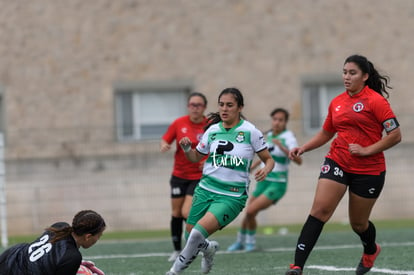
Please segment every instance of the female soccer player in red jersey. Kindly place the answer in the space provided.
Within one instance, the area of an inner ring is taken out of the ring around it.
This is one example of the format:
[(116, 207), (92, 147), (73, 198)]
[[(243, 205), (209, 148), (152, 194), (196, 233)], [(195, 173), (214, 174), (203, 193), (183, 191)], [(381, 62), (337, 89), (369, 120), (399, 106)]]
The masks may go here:
[[(337, 206), (349, 188), (349, 218), (352, 229), (360, 238), (363, 245), (363, 255), (356, 269), (356, 275), (367, 273), (372, 267), (381, 249), (376, 242), (376, 230), (374, 225), (369, 219), (373, 207), (384, 186), (386, 166), (383, 152), (401, 141), (401, 134), (398, 122), (386, 98), (389, 78), (378, 73), (374, 66), (365, 56), (353, 55), (347, 58), (344, 63), (342, 76), (346, 91), (337, 96), (331, 101), (325, 121), (321, 130), (305, 144), (291, 150), (289, 154), (292, 159), (304, 153), (315, 149), (325, 144), (335, 136), (321, 169), (313, 204), (310, 213), (303, 227), (297, 243), (295, 254), (295, 260), (285, 275), (297, 275), (302, 273), (306, 261), (319, 237), (324, 225), (333, 214)], [(384, 129), (386, 134), (382, 136)]]
[(181, 251), (182, 243), (183, 223), (187, 217), (191, 206), (194, 190), (202, 174), (202, 163), (192, 163), (186, 157), (184, 152), (178, 144), (178, 141), (185, 136), (190, 138), (194, 147), (198, 143), (204, 132), (204, 128), (207, 123), (207, 119), (204, 114), (207, 106), (207, 99), (202, 93), (194, 92), (189, 95), (188, 100), (188, 115), (183, 116), (173, 121), (162, 138), (160, 146), (161, 152), (165, 152), (171, 149), (171, 143), (176, 139), (176, 150), (174, 160), (174, 165), (172, 175), (170, 180), (171, 194), (171, 199), (172, 215), (170, 225), (171, 234), (174, 250), (168, 260), (174, 261)]

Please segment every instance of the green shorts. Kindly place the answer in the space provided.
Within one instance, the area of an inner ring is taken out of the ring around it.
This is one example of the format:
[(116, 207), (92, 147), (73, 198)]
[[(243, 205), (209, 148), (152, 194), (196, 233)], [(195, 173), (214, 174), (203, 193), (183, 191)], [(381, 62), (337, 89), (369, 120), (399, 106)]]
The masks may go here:
[(233, 197), (214, 193), (197, 186), (194, 193), (191, 210), (187, 219), (187, 223), (191, 225), (195, 225), (207, 212), (211, 212), (215, 216), (218, 221), (221, 229), (233, 221), (245, 207), (248, 196), (245, 194), (239, 197)]
[(270, 200), (274, 201), (275, 204), (278, 201), (283, 197), (286, 192), (287, 188), (287, 175), (284, 173), (277, 173), (280, 181), (274, 181), (278, 179), (274, 177), (272, 181), (267, 180), (267, 177), (264, 181), (258, 182), (257, 183), (256, 188), (252, 194), (255, 198), (263, 194), (265, 196)]

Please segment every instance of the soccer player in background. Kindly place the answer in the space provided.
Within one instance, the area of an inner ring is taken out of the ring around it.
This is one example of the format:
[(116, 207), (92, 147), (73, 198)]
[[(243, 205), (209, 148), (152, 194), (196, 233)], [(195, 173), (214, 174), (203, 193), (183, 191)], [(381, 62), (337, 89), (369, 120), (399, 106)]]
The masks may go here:
[(41, 236), (31, 243), (18, 244), (9, 248), (0, 255), (0, 274), (5, 275), (40, 274), (43, 275), (76, 275), (81, 264), (82, 258), (79, 248), (82, 247), (86, 249), (94, 245), (102, 235), (106, 227), (104, 219), (97, 213), (91, 210), (84, 210), (77, 213), (74, 217), (71, 226), (65, 222), (59, 222), (55, 223), (45, 230)]
[(178, 142), (181, 138), (185, 136), (189, 138), (194, 146), (199, 142), (207, 124), (207, 120), (204, 114), (207, 106), (207, 100), (203, 93), (195, 92), (189, 95), (187, 102), (187, 106), (188, 114), (173, 121), (162, 138), (160, 145), (160, 151), (165, 152), (171, 149), (171, 143), (176, 139), (176, 151), (174, 157), (174, 164), (172, 174), (170, 180), (171, 196), (171, 215), (170, 228), (174, 251), (167, 261), (175, 261), (182, 249), (182, 242), (183, 224), (188, 215), (191, 206), (194, 190), (202, 175), (202, 161), (194, 163), (188, 160)]
[(319, 237), (324, 225), (331, 217), (340, 201), (348, 189), (348, 212), (351, 228), (359, 236), (363, 246), (363, 254), (356, 268), (356, 275), (366, 274), (372, 268), (381, 248), (376, 242), (376, 228), (369, 218), (374, 205), (382, 190), (385, 180), (386, 165), (383, 151), (387, 150), (401, 141), (401, 134), (398, 122), (387, 100), (388, 77), (380, 75), (374, 66), (366, 57), (359, 55), (351, 55), (344, 61), (342, 77), (346, 91), (340, 94), (331, 101), (325, 121), (321, 130), (305, 144), (290, 151), (289, 155), (291, 159), (296, 158), (304, 153), (315, 149), (325, 144), (335, 136), (328, 153), (322, 166), (312, 208), (299, 236), (296, 248), (294, 264), (290, 265), (286, 275), (297, 275), (302, 274), (305, 263)]
[(195, 191), (192, 205), (186, 225), (186, 245), (166, 275), (174, 275), (179, 274), (188, 267), (201, 251), (203, 255), (201, 262), (201, 271), (205, 274), (209, 273), (213, 264), (213, 259), (219, 245), (216, 241), (208, 241), (208, 237), (218, 230), (223, 228), (236, 218), (245, 206), (248, 196), (249, 176), (250, 166), (256, 153), (265, 165), (255, 172), (255, 179), (259, 181), (263, 180), (273, 168), (274, 162), (268, 150), (262, 133), (251, 123), (243, 119), (241, 113), (244, 106), (244, 101), (241, 92), (235, 88), (227, 88), (222, 91), (218, 98), (219, 113), (209, 114), (209, 126), (195, 149), (192, 149), (192, 143), (188, 137), (182, 138), (179, 142), (189, 160), (196, 163), (208, 155), (203, 168), (203, 175)]
[[(248, 252), (256, 250), (256, 234), (257, 224), (256, 217), (260, 211), (264, 210), (276, 203), (283, 197), (286, 192), (288, 181), (288, 169), (290, 162), (288, 155), (289, 151), (298, 145), (293, 132), (287, 129), (287, 125), (289, 117), (288, 111), (282, 108), (276, 108), (270, 113), (272, 129), (265, 134), (266, 139), (270, 153), (275, 162), (275, 165), (271, 173), (269, 173), (265, 180), (258, 182), (256, 188), (249, 199), (241, 226), (237, 234), (237, 241), (227, 248), (228, 251), (233, 251), (244, 250)], [(252, 164), (252, 171), (261, 164), (263, 165), (259, 159)], [(299, 165), (302, 163), (302, 158), (299, 155), (292, 160)]]

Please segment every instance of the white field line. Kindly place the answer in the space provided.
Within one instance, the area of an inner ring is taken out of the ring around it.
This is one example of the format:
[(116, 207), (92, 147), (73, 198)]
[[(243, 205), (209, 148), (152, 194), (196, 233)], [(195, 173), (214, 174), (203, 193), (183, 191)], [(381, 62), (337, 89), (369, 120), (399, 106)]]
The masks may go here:
[[(131, 258), (136, 258), (159, 257), (166, 257), (170, 256), (170, 252), (166, 253), (150, 253), (128, 254), (101, 255), (94, 256), (90, 256), (84, 257), (89, 260), (100, 259), (108, 259)], [(356, 267), (342, 267), (328, 266), (310, 265), (305, 267), (308, 269), (312, 269), (330, 271), (336, 272), (345, 271), (354, 271)], [(414, 270), (407, 271), (386, 269), (382, 269), (373, 267), (371, 271), (379, 273), (388, 274), (414, 275)], [(340, 245), (334, 246), (315, 246), (314, 250), (324, 250), (343, 249), (347, 249), (360, 248), (362, 245)], [(414, 242), (405, 242), (401, 243), (381, 243), (381, 247), (393, 247), (414, 246)], [(283, 252), (294, 251), (294, 248), (279, 248), (265, 249), (260, 251), (271, 252)], [(242, 253), (247, 253), (242, 251), (240, 252), (236, 252), (218, 251), (217, 254)]]
[[(342, 249), (346, 249), (361, 248), (361, 244), (357, 244), (353, 245), (342, 245), (322, 246), (315, 246), (314, 250), (327, 250)], [(380, 242), (381, 247), (388, 247), (407, 246), (414, 246), (414, 242), (393, 243), (392, 243)], [(262, 250), (264, 251), (273, 252), (277, 252), (294, 251), (295, 247), (291, 248), (275, 248)]]
[[(313, 265), (309, 265), (311, 266), (306, 266), (306, 269), (313, 269), (320, 270), (337, 272), (342, 271), (351, 271), (351, 272), (355, 270), (355, 267), (351, 268), (343, 268), (332, 266), (325, 266)], [(372, 272), (388, 274), (393, 274), (410, 275), (414, 275), (414, 271), (409, 271), (393, 270), (389, 269), (377, 268), (373, 267), (371, 270)]]
[[(158, 253), (150, 253), (128, 254), (123, 254), (103, 255), (89, 256), (86, 258), (93, 259), (105, 259), (128, 258), (134, 258), (157, 257), (162, 257), (169, 256), (170, 252), (165, 253), (162, 252)], [(360, 248), (362, 245), (334, 245), (330, 246), (315, 246), (314, 250), (326, 250), (343, 249), (347, 249)], [(414, 246), (414, 242), (405, 242), (401, 243), (381, 243), (381, 247), (397, 247)], [(283, 252), (294, 251), (294, 247), (287, 248), (285, 247), (281, 247), (279, 248), (264, 249), (260, 251), (269, 252)], [(243, 251), (237, 252), (218, 251), (217, 254), (243, 253), (247, 253)]]

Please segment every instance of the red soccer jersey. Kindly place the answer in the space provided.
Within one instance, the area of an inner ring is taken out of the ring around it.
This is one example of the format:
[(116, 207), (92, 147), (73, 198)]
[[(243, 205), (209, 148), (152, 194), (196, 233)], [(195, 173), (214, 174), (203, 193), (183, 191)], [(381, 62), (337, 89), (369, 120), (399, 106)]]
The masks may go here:
[(339, 95), (332, 100), (329, 107), (327, 116), (322, 129), (338, 134), (331, 144), (330, 150), (326, 156), (339, 164), (346, 172), (358, 174), (365, 174), (376, 175), (386, 170), (385, 160), (383, 152), (366, 157), (362, 157), (350, 154), (348, 147), (350, 143), (358, 144), (364, 147), (375, 143), (381, 139), (385, 124), (387, 120), (396, 118), (387, 100), (378, 93), (366, 86), (362, 91), (355, 95), (351, 96), (346, 92)]
[(188, 115), (176, 119), (172, 124), (171, 124), (162, 138), (165, 141), (170, 144), (176, 139), (176, 148), (173, 171), (172, 174), (177, 177), (185, 179), (193, 180), (200, 179), (202, 174), (202, 167), (200, 167), (200, 163), (192, 163), (186, 158), (185, 154), (178, 143), (183, 137), (187, 137), (191, 140), (192, 144), (192, 149), (196, 147), (204, 132), (204, 128), (207, 123), (207, 117), (200, 123), (193, 123)]

